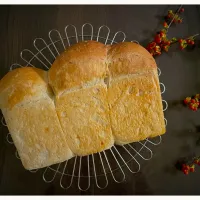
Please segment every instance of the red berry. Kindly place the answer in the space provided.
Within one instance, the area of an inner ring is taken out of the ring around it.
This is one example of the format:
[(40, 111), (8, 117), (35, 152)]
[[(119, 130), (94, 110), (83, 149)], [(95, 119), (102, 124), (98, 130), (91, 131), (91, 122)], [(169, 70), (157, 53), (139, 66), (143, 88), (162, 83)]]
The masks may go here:
[(167, 41), (166, 44), (169, 45), (172, 43), (169, 41)]
[(194, 110), (194, 105), (195, 104), (191, 103), (190, 102), (189, 107), (191, 110)]
[(183, 173), (186, 175), (188, 175), (189, 171), (188, 170), (184, 170)]
[(181, 23), (183, 21), (180, 19), (176, 22)]
[(188, 104), (187, 100), (185, 99), (184, 98), (184, 103), (187, 104)]
[(167, 46), (163, 46), (163, 49), (167, 52), (168, 51), (168, 47)]
[(194, 106), (193, 111), (197, 111), (197, 107), (195, 107)]
[(168, 26), (167, 22), (164, 22), (163, 25), (165, 28), (168, 28)]
[(195, 99), (191, 99), (191, 103), (196, 103)]
[(200, 162), (199, 160), (197, 164), (200, 166)]
[(184, 41), (181, 39), (179, 39), (178, 42), (181, 43)]
[(156, 43), (154, 42), (152, 42), (149, 44), (149, 48), (152, 49), (156, 46)]
[(168, 14), (167, 17), (167, 19), (170, 19), (170, 14)]
[(188, 97), (184, 99), (185, 104), (187, 104), (191, 102), (191, 97)]
[(185, 164), (183, 164), (182, 167), (182, 171), (187, 170), (191, 169), (190, 168), (190, 166)]
[(165, 33), (161, 31), (160, 34), (161, 37), (164, 37), (165, 35)]
[(191, 41), (190, 44), (193, 45), (194, 45), (194, 41)]
[(186, 164), (182, 164), (182, 168), (185, 168), (187, 165)]
[(182, 46), (179, 47), (181, 51), (182, 50), (185, 48)]
[(189, 45), (191, 41), (192, 40), (188, 39), (186, 41)]
[(161, 52), (156, 52), (157, 55), (161, 55)]
[(194, 104), (190, 104), (189, 108), (194, 111), (195, 111), (195, 105)]
[(191, 167), (190, 170), (190, 172), (194, 172), (195, 171), (194, 167)]
[(160, 36), (156, 36), (155, 39), (155, 41), (157, 44), (161, 43), (161, 39)]
[(182, 13), (180, 12), (184, 12), (184, 8), (181, 8), (179, 12)]
[(194, 162), (196, 164), (198, 164), (199, 160), (197, 159), (195, 159)]

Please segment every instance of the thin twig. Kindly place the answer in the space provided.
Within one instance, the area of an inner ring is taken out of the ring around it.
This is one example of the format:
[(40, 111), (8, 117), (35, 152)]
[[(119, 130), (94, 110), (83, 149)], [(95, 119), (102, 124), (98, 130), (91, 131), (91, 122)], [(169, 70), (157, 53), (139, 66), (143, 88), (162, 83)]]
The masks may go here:
[(186, 39), (192, 38), (190, 37), (194, 38), (200, 35), (199, 33), (197, 34), (196, 34), (192, 36), (191, 36), (188, 38)]
[(174, 20), (176, 16), (179, 12), (182, 7), (182, 5), (180, 5), (179, 9), (177, 11), (169, 24), (167, 28), (167, 33), (168, 31), (168, 30), (173, 22), (173, 20)]
[[(194, 38), (200, 35), (199, 33), (197, 34), (196, 34), (192, 36), (190, 36), (184, 39), (185, 40), (192, 38)], [(177, 41), (170, 43), (173, 44), (178, 42), (178, 41), (177, 39)]]

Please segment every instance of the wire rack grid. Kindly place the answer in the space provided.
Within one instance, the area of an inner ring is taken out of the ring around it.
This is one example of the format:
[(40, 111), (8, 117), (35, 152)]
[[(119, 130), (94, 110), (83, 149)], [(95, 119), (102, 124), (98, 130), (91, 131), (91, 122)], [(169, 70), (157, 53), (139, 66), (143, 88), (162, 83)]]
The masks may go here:
[[(81, 191), (85, 191), (89, 189), (91, 185), (91, 178), (94, 178), (96, 186), (101, 189), (108, 187), (108, 175), (110, 175), (115, 182), (119, 183), (124, 181), (126, 177), (124, 170), (124, 166), (132, 173), (136, 173), (140, 171), (140, 160), (144, 160), (146, 161), (151, 159), (153, 155), (151, 148), (152, 146), (156, 146), (160, 144), (162, 139), (160, 135), (155, 139), (147, 139), (143, 141), (121, 146), (114, 146), (110, 149), (99, 153), (81, 157), (76, 156), (68, 161), (51, 166), (45, 168), (43, 174), (43, 180), (48, 183), (53, 182), (58, 174), (60, 177), (60, 185), (63, 189), (67, 189), (71, 187), (76, 177), (77, 181), (77, 186)], [(78, 43), (79, 41), (90, 40), (95, 40), (107, 44), (114, 44), (120, 42), (124, 42), (126, 39), (126, 34), (120, 30), (112, 35), (110, 29), (104, 25), (98, 28), (96, 36), (94, 33), (94, 27), (89, 23), (85, 23), (81, 28), (81, 33), (79, 36), (77, 29), (74, 25), (67, 25), (64, 30), (64, 38), (58, 30), (53, 29), (48, 34), (50, 42), (48, 43), (42, 38), (36, 38), (33, 43), (36, 52), (26, 49), (23, 50), (20, 55), (21, 59), (26, 63), (22, 65), (17, 63), (11, 65), (10, 70), (20, 67), (26, 66), (39, 67), (48, 70), (58, 55), (74, 43)], [(7, 140), (11, 145), (13, 142), (10, 133), (7, 133)], [(160, 83), (162, 95), (165, 91), (165, 84)], [(162, 100), (165, 105), (163, 111), (167, 111), (168, 105), (166, 101)], [(120, 180), (115, 176), (117, 171), (121, 175)], [(99, 179), (104, 179), (104, 184), (99, 184)], [(4, 126), (6, 126), (6, 124), (3, 117), (1, 121)], [(158, 67), (158, 75), (161, 76), (161, 71)], [(16, 157), (20, 159), (16, 150)], [(133, 39), (131, 42), (140, 43), (134, 40)], [(83, 185), (83, 179), (88, 180), (84, 182), (84, 188)], [(39, 170), (33, 170), (30, 172), (36, 172)], [(167, 126), (167, 121), (165, 117), (165, 123)]]

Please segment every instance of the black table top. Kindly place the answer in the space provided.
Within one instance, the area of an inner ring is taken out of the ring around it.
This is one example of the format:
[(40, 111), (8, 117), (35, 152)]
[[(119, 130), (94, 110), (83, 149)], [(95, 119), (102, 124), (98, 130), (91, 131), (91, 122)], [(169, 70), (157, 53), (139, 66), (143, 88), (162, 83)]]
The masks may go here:
[[(58, 194), (103, 194), (101, 195), (109, 194), (118, 195), (125, 194), (129, 195), (140, 194), (140, 195), (149, 194), (173, 195), (178, 194), (200, 194), (199, 184), (200, 170), (200, 166), (195, 172), (187, 176), (176, 170), (175, 165), (176, 161), (181, 157), (190, 155), (195, 152), (200, 155), (200, 148), (195, 144), (200, 134), (198, 127), (200, 124), (199, 118), (200, 112), (193, 112), (182, 105), (181, 101), (186, 97), (200, 92), (200, 83), (199, 79), (200, 73), (200, 48), (196, 48), (192, 51), (185, 51), (181, 52), (177, 47), (173, 47), (168, 54), (164, 53), (159, 57), (155, 59), (162, 72), (160, 79), (166, 86), (166, 91), (163, 95), (163, 99), (168, 100), (169, 108), (164, 114), (168, 121), (167, 132), (162, 138), (162, 143), (153, 149), (154, 154), (152, 159), (141, 163), (141, 171), (136, 174), (132, 174), (125, 169), (127, 177), (125, 182), (117, 184), (109, 176), (109, 184), (107, 188), (103, 190), (98, 189), (92, 181), (91, 188), (86, 192), (80, 192), (75, 184), (70, 189), (66, 191), (60, 188), (59, 181), (57, 177), (53, 183), (47, 184), (42, 179), (42, 171), (35, 173), (30, 173), (23, 168), (20, 162), (15, 156), (15, 147), (7, 143), (6, 138), (7, 128), (0, 124), (0, 194), (25, 194), (29, 195), (34, 194), (47, 194), (51, 195)], [(146, 6), (82, 6), (72, 6), (64, 5), (62, 6), (0, 6), (0, 79), (6, 74), (13, 63), (20, 62), (20, 52), (25, 48), (29, 49), (33, 48), (32, 44), (33, 40), (37, 37), (47, 38), (49, 30), (56, 29), (63, 31), (64, 27), (69, 24), (75, 24), (80, 32), (82, 24), (88, 22), (92, 24), (96, 29), (103, 24), (107, 25), (113, 33), (120, 30), (125, 32), (129, 40), (138, 40), (142, 45), (146, 45), (154, 33), (161, 28), (162, 18), (166, 13), (168, 9), (176, 9), (177, 6), (158, 5)], [(186, 5), (185, 8), (183, 23), (175, 27), (171, 27), (169, 31), (169, 37), (186, 37), (200, 32), (200, 6), (192, 6)]]

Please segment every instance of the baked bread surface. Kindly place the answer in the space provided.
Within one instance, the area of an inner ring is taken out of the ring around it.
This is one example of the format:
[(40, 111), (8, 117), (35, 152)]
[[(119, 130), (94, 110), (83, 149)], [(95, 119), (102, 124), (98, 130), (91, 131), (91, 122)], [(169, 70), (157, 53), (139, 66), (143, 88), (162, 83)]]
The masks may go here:
[(161, 135), (165, 133), (165, 129), (163, 109), (156, 63), (153, 58), (146, 49), (134, 43), (125, 42), (123, 43), (119, 43), (111, 47), (108, 52), (108, 64), (110, 75), (110, 83), (108, 89), (108, 102), (110, 106), (110, 111), (111, 125), (116, 144), (126, 144), (132, 142), (140, 141), (150, 137)]
[(43, 71), (43, 70), (31, 67), (25, 67), (23, 68), (15, 69), (7, 74), (0, 82), (0, 106), (10, 133), (22, 162), (24, 167), (29, 170), (40, 168), (61, 162), (71, 158), (73, 154), (69, 148), (58, 119), (53, 100), (53, 95), (50, 88), (47, 83), (47, 72)]
[(106, 59), (107, 49), (105, 45), (101, 43), (94, 41), (83, 41), (85, 42), (80, 42), (70, 47), (66, 50), (58, 57), (56, 59), (49, 71), (49, 81), (56, 95), (61, 95), (64, 91), (76, 89), (88, 84), (91, 84), (91, 86), (100, 80), (100, 79), (105, 77), (107, 70)]
[(102, 151), (111, 147), (114, 143), (113, 134), (112, 136), (109, 114), (109, 109), (107, 99), (107, 86), (104, 82), (104, 79), (108, 71), (106, 59), (107, 59), (107, 49), (105, 45), (94, 41), (89, 41), (87, 42), (83, 42), (76, 44), (61, 54), (56, 60), (49, 71), (49, 81), (56, 94), (56, 99), (55, 103), (62, 128), (66, 135), (67, 140), (70, 147), (75, 154), (82, 156)]
[(70, 47), (59, 56), (58, 56), (48, 72), (36, 68), (26, 67), (16, 69), (8, 73), (0, 82), (0, 107), (5, 119), (14, 142), (16, 146), (23, 164), (26, 169), (35, 169), (51, 165), (69, 159), (75, 155), (83, 156), (102, 151), (111, 147), (115, 143), (121, 145), (160, 135), (165, 133), (165, 128), (163, 111), (156, 62), (146, 49), (137, 44), (129, 42), (120, 43), (115, 45), (107, 45), (94, 41), (84, 41)]

